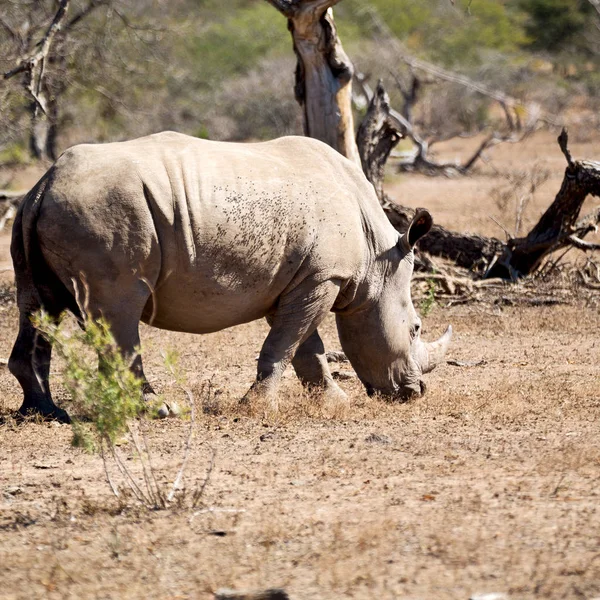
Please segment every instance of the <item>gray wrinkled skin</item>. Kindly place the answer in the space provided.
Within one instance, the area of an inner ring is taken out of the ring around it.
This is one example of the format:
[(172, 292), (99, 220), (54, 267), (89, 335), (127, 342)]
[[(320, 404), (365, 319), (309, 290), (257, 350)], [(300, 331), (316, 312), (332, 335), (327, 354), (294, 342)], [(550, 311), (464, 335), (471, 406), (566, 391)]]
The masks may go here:
[[(23, 201), (14, 224), (11, 250), (15, 267), (21, 328), (8, 365), (25, 390), (21, 413), (35, 412), (67, 421), (67, 415), (55, 406), (47, 389), (51, 347), (36, 335), (28, 317), (41, 306), (57, 317), (66, 307), (78, 314), (75, 298), (83, 296), (84, 282), (89, 287), (88, 314), (106, 318), (123, 352), (131, 355), (139, 344), (139, 320), (164, 329), (206, 334), (266, 316), (271, 328), (259, 356), (257, 379), (251, 392), (275, 397), (280, 377), (290, 361), (304, 384), (324, 387), (328, 393), (343, 394), (331, 377), (317, 328), (329, 310), (336, 313), (341, 345), (368, 390), (401, 397), (422, 392), (421, 375), (437, 363), (449, 340), (442, 339), (435, 348), (419, 341), (419, 321), (409, 296), (414, 242), (431, 227), (428, 213), (401, 238), (383, 213), (371, 185), (355, 165), (321, 142), (297, 136), (257, 144), (237, 144), (200, 140), (177, 133), (167, 132), (127, 142), (77, 146), (67, 150)], [(143, 377), (141, 358), (132, 367)]]

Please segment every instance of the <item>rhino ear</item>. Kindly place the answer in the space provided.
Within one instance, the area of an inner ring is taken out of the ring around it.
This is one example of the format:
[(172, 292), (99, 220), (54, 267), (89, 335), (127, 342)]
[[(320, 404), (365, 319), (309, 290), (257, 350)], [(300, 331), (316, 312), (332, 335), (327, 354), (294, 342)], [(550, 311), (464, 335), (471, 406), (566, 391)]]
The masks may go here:
[(418, 240), (429, 232), (433, 224), (433, 220), (429, 212), (425, 209), (417, 209), (408, 229), (402, 237), (402, 243), (410, 249), (413, 249)]

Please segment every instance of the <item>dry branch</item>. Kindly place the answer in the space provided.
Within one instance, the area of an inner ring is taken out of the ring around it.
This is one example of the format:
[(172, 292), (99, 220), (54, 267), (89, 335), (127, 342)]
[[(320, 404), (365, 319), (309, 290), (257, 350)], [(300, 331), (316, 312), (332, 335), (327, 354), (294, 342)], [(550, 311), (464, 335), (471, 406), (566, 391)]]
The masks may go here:
[[(388, 105), (385, 109), (389, 119), (394, 121), (402, 135), (411, 138), (416, 147), (416, 152), (410, 157), (399, 162), (398, 166), (400, 170), (411, 171), (418, 171), (433, 175), (441, 174), (446, 175), (465, 175), (474, 165), (487, 149), (504, 142), (515, 143), (522, 141), (525, 137), (531, 133), (531, 127), (519, 133), (515, 132), (504, 134), (493, 132), (485, 138), (471, 156), (466, 159), (462, 164), (454, 163), (437, 163), (429, 158), (429, 149), (437, 140), (428, 141), (419, 135), (408, 118), (396, 111), (390, 106), (388, 100)], [(374, 99), (374, 94), (367, 82), (364, 74), (358, 73), (355, 78), (363, 96), (364, 102), (368, 104)], [(362, 155), (361, 160), (364, 169), (365, 164)], [(456, 134), (447, 138), (455, 137), (460, 134)], [(361, 152), (359, 139), (359, 153)]]
[[(22, 58), (14, 69), (4, 74), (4, 79), (8, 79), (20, 73), (25, 72), (29, 73), (29, 79), (33, 89), (29, 90), (37, 102), (36, 91), (35, 87), (39, 87), (43, 73), (44, 62), (48, 55), (54, 38), (63, 25), (70, 4), (70, 0), (60, 0), (59, 6), (55, 15), (46, 33), (39, 44), (39, 49), (33, 54), (26, 58)], [(38, 101), (41, 109), (45, 111), (44, 105)]]
[(0, 190), (0, 201), (14, 201), (19, 199), (27, 193), (26, 191)]
[(532, 273), (538, 268), (543, 258), (550, 253), (572, 245), (584, 250), (597, 250), (597, 245), (582, 241), (584, 236), (595, 230), (600, 220), (600, 209), (578, 220), (580, 210), (587, 195), (600, 196), (600, 163), (589, 161), (574, 161), (567, 147), (568, 141), (568, 132), (564, 128), (558, 138), (559, 146), (567, 161), (567, 166), (561, 187), (555, 199), (526, 237), (509, 239), (502, 254), (490, 272), (490, 276), (501, 276), (515, 278)]
[[(110, 4), (113, 0), (91, 0), (68, 20), (68, 14), (71, 7), (71, 0), (60, 0), (53, 18), (42, 38), (32, 49), (23, 52), (14, 68), (3, 75), (4, 79), (9, 79), (19, 74), (23, 74), (23, 87), (32, 101), (30, 110), (31, 120), (30, 146), (33, 154), (36, 158), (56, 159), (56, 129), (59, 111), (56, 85), (51, 91), (45, 67), (53, 60), (59, 59), (62, 69), (66, 70), (66, 63), (63, 57), (55, 50), (60, 38), (64, 39), (68, 31), (77, 25), (98, 7)], [(29, 28), (26, 35), (20, 36), (13, 32), (12, 39), (21, 46), (29, 46), (31, 38), (36, 37)], [(59, 78), (63, 89), (67, 86), (68, 77)], [(9, 30), (10, 26), (2, 20), (3, 29)]]
[(45, 80), (45, 67), (54, 39), (63, 26), (69, 9), (70, 0), (60, 0), (59, 5), (54, 17), (41, 41), (37, 44), (38, 49), (28, 56), (20, 58), (16, 67), (4, 74), (4, 79), (8, 79), (20, 73), (24, 73), (23, 85), (26, 91), (32, 99), (31, 114), (31, 128), (30, 143), (32, 152), (37, 159), (46, 156), (52, 159), (56, 158), (53, 146), (54, 139), (53, 126), (56, 119), (56, 103), (51, 94), (49, 94)]

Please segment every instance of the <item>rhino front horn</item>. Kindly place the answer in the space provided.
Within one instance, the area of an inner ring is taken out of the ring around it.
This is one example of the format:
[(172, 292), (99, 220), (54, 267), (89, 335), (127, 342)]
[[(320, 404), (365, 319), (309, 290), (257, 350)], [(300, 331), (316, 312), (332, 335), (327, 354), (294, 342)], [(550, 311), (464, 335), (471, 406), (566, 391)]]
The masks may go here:
[(437, 341), (429, 343), (422, 342), (418, 358), (423, 373), (427, 373), (431, 371), (439, 364), (443, 361), (452, 336), (452, 328), (450, 324), (446, 331)]

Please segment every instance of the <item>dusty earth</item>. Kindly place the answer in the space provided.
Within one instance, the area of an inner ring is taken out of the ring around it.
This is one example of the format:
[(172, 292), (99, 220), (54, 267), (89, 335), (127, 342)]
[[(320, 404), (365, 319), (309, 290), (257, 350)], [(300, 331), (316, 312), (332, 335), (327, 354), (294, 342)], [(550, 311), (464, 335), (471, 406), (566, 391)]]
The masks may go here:
[[(70, 426), (30, 422), (17, 426), (8, 416), (20, 403), (20, 388), (5, 367), (0, 367), (0, 415), (8, 417), (0, 428), (0, 598), (210, 598), (217, 588), (256, 589), (283, 586), (293, 599), (375, 598), (396, 599), (465, 599), (478, 594), (504, 593), (511, 598), (600, 598), (600, 317), (597, 302), (588, 294), (554, 306), (505, 305), (498, 303), (434, 304), (424, 321), (424, 337), (438, 336), (449, 321), (456, 331), (449, 358), (480, 366), (442, 366), (427, 377), (428, 395), (402, 405), (367, 397), (354, 378), (340, 382), (351, 398), (348, 406), (326, 403), (305, 393), (291, 372), (287, 374), (277, 414), (259, 404), (243, 410), (237, 402), (253, 380), (256, 356), (267, 328), (261, 321), (203, 337), (142, 329), (148, 377), (167, 398), (186, 398), (164, 365), (161, 352), (172, 347), (180, 351), (179, 365), (194, 396), (197, 414), (183, 497), (168, 510), (146, 510), (130, 496), (115, 499), (106, 481), (101, 459), (70, 446)], [(550, 175), (523, 212), (525, 230), (537, 219), (560, 185), (564, 163), (551, 134), (541, 133), (520, 145), (495, 148), (491, 161), (469, 177), (450, 180), (404, 175), (390, 177), (388, 191), (408, 205), (430, 207), (437, 221), (452, 228), (503, 236), (490, 215), (510, 229), (515, 221), (515, 200), (500, 201), (494, 189), (507, 185), (505, 175), (544, 167)], [(189, 420), (141, 421), (161, 486), (173, 481), (183, 456)], [(11, 271), (4, 271), (0, 311), (0, 357), (8, 357), (16, 332), (17, 312), (12, 299)], [(571, 144), (574, 157), (597, 158), (598, 141), (583, 136)], [(443, 159), (465, 154), (471, 141), (440, 146)], [(118, 449), (141, 483), (139, 461), (132, 457), (131, 444), (123, 443)], [(60, 363), (54, 364), (54, 394), (68, 409), (69, 401), (61, 387)], [(339, 349), (333, 318), (322, 328), (328, 349)], [(0, 236), (0, 270), (10, 267), (7, 234)], [(203, 484), (208, 470), (210, 474), (198, 506), (191, 508), (191, 495)], [(32, 179), (36, 174), (31, 170), (12, 179)]]

